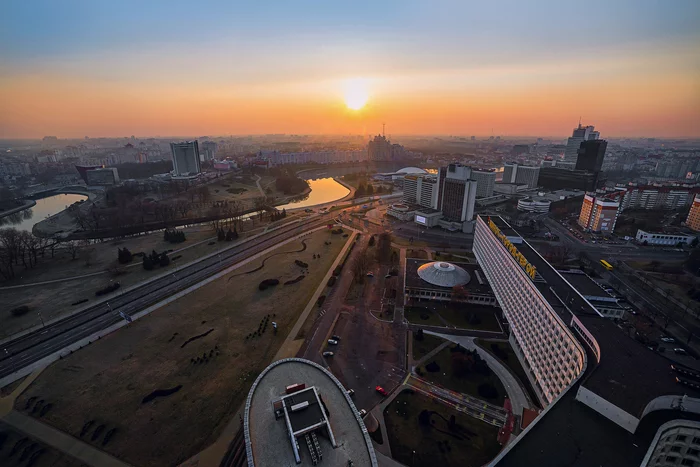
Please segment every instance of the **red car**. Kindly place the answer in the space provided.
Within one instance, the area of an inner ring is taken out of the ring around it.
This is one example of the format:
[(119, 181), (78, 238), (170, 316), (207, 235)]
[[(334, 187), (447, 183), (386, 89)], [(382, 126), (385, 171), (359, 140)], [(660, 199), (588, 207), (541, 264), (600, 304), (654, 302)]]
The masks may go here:
[(377, 386), (376, 385), (375, 390), (383, 396), (387, 396), (387, 392), (386, 391), (383, 387), (379, 386)]

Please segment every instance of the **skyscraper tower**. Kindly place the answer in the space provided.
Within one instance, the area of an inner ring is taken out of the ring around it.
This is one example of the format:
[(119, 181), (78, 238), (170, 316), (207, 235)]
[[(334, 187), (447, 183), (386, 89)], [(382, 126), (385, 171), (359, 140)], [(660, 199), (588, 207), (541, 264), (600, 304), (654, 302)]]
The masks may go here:
[(572, 137), (568, 138), (564, 156), (564, 161), (566, 164), (566, 168), (574, 169), (578, 156), (578, 151), (582, 142), (585, 141), (595, 140), (599, 139), (600, 133), (594, 130), (594, 126), (583, 126), (579, 123), (578, 127), (573, 130)]

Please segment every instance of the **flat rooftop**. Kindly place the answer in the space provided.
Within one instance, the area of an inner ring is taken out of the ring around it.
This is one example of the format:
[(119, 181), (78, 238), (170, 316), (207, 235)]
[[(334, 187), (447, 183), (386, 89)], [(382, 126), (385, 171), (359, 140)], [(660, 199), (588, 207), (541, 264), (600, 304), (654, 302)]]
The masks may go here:
[[(276, 419), (272, 403), (285, 396), (285, 388), (291, 384), (302, 383), (316, 388), (323, 404), (327, 408), (329, 422), (338, 447), (333, 449), (330, 441), (321, 429), (317, 431), (317, 437), (323, 454), (322, 460), (318, 463), (318, 467), (346, 466), (350, 460), (357, 466), (376, 466), (376, 459), (370, 438), (356, 408), (336, 379), (320, 366), (310, 361), (299, 359), (286, 359), (273, 363), (261, 374), (251, 390), (246, 406), (246, 443), (249, 464), (260, 467), (275, 466), (273, 467), (313, 466), (312, 461), (303, 437), (298, 438), (301, 463), (296, 464), (284, 417)], [(311, 421), (309, 420), (297, 418), (299, 427)], [(321, 408), (316, 404), (315, 409), (320, 413)]]
[(578, 270), (568, 271), (560, 271), (559, 272), (564, 278), (568, 282), (584, 296), (611, 298), (613, 297), (604, 290), (601, 286), (591, 279), (588, 275), (583, 272)]
[[(451, 291), (453, 287), (444, 287), (432, 284), (422, 279), (418, 274), (418, 268), (425, 264), (434, 262), (437, 260), (428, 260), (407, 258), (405, 270), (405, 287)], [(484, 294), (492, 294), (492, 290), (484, 274), (479, 265), (471, 263), (459, 263), (448, 260), (448, 263), (453, 264), (462, 268), (469, 273), (470, 281), (466, 284), (462, 286), (465, 290), (471, 293)], [(484, 282), (480, 284), (479, 278)]]

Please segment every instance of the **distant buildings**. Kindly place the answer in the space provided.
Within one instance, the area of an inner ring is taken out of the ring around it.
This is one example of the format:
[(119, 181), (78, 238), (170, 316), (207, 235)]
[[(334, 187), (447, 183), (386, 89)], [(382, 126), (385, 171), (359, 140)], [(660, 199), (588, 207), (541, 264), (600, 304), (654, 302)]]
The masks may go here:
[(471, 180), (471, 168), (458, 164), (450, 164), (446, 167), (440, 168), (438, 177), (442, 184), (440, 192), (440, 200), (438, 204), (438, 209), (441, 210), (445, 219), (454, 222), (459, 222), (472, 221), (474, 214), (474, 208), (476, 196), (477, 182)]
[(538, 184), (542, 187), (555, 190), (560, 189), (573, 189), (587, 191), (594, 191), (598, 182), (598, 178), (596, 174), (592, 172), (573, 170), (569, 170), (559, 167), (558, 163), (556, 167), (541, 167), (539, 173)]
[(676, 233), (659, 233), (647, 232), (640, 229), (637, 231), (636, 238), (637, 242), (650, 245), (661, 245), (674, 246), (680, 244), (691, 244), (696, 238), (695, 236)]
[(606, 234), (610, 234), (614, 232), (615, 225), (620, 211), (620, 202), (617, 200), (597, 196), (593, 194), (586, 194), (581, 207), (578, 223), (583, 229)]
[(256, 162), (262, 162), (267, 163), (270, 167), (291, 164), (300, 164), (313, 163), (324, 164), (347, 163), (362, 162), (367, 160), (367, 152), (358, 150), (351, 150), (347, 151), (315, 151), (293, 152), (280, 152), (276, 151), (260, 152), (257, 157)]
[(700, 187), (696, 186), (668, 185), (642, 185), (640, 186), (628, 186), (626, 191), (622, 200), (622, 210), (633, 209), (677, 209), (694, 202), (694, 198), (700, 193)]
[(383, 135), (377, 135), (368, 144), (368, 161), (389, 161), (393, 160), (392, 153), (392, 146), (389, 140)]
[(528, 188), (537, 188), (540, 174), (540, 167), (522, 165), (515, 163), (504, 163), (503, 180), (502, 178), (503, 183), (512, 183), (521, 185), (524, 184), (528, 186)]
[(178, 143), (170, 143), (174, 174), (179, 177), (195, 175), (201, 173), (200, 156), (198, 141), (190, 141)]
[(477, 169), (472, 169), (471, 175), (472, 179), (477, 182), (476, 198), (484, 198), (493, 196), (494, 189), (496, 178), (496, 174), (495, 170)]
[(85, 171), (86, 177), (86, 182), (88, 186), (108, 186), (117, 185), (120, 181), (117, 168), (97, 168)]
[(693, 201), (690, 211), (686, 220), (686, 226), (695, 231), (700, 231), (700, 194), (696, 194)]
[(202, 151), (201, 155), (203, 161), (213, 161), (216, 157), (217, 147), (217, 143), (213, 141), (206, 141), (202, 143)]
[(564, 161), (571, 164), (576, 164), (580, 147), (582, 142), (592, 140), (597, 140), (599, 137), (599, 132), (595, 131), (593, 126), (583, 126), (579, 123), (578, 127), (573, 130), (572, 137), (568, 138), (568, 139), (564, 155)]

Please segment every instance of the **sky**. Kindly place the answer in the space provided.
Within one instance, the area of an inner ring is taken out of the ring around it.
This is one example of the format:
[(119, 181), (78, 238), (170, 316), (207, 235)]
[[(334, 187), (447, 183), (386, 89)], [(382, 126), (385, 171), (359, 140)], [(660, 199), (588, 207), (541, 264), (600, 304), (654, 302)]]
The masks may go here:
[[(311, 134), (376, 134), (385, 122), (388, 135), (434, 135), (568, 136), (579, 121), (595, 125), (603, 137), (700, 137), (700, 0), (477, 1), (303, 1), (141, 1), (5, 0), (2, 7), (3, 25), (0, 29), (0, 138), (131, 136), (221, 135), (280, 133)], [(368, 103), (358, 110), (350, 109), (343, 98), (348, 83), (364, 82)]]

